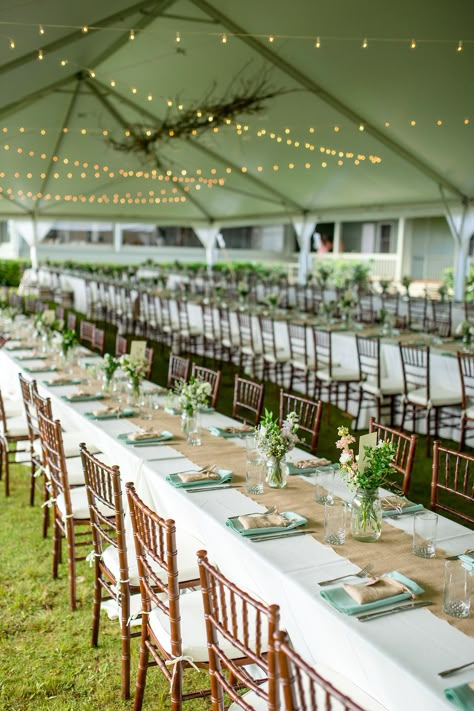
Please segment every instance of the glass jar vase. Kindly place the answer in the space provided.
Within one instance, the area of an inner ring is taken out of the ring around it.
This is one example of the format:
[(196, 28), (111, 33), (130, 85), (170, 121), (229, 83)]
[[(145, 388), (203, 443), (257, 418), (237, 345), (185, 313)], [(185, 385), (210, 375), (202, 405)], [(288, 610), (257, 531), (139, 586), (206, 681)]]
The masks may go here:
[(266, 461), (266, 482), (270, 488), (282, 488), (286, 486), (288, 477), (288, 467), (284, 457), (280, 459), (273, 457), (268, 457)]
[(372, 542), (376, 541), (380, 538), (382, 530), (382, 508), (378, 489), (370, 490), (358, 489), (353, 499), (351, 509), (351, 534), (354, 539), (363, 542)]

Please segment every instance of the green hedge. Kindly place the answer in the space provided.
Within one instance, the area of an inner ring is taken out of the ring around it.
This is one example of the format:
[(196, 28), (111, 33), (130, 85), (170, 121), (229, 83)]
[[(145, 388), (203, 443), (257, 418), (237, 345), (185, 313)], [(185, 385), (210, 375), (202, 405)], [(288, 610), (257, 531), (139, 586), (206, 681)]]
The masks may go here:
[(0, 285), (5, 286), (18, 287), (20, 283), (24, 270), (30, 266), (29, 260), (0, 260)]

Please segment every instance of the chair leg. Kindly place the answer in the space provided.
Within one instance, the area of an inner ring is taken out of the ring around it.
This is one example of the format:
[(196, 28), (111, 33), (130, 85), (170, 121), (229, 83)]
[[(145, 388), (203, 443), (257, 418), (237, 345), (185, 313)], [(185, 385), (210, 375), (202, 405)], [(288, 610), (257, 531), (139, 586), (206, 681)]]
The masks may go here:
[(460, 440), (458, 450), (462, 452), (464, 445), (466, 430), (466, 418), (462, 416), (461, 420), (460, 435)]
[(30, 473), (30, 505), (34, 507), (35, 499), (36, 477), (36, 467), (32, 456), (31, 458)]
[(9, 470), (8, 451), (8, 444), (4, 438), (0, 436), (0, 464), (1, 470), (4, 476), (5, 496), (8, 497), (10, 496)]
[(102, 587), (99, 581), (101, 573), (100, 574), (99, 562), (94, 555), (95, 572), (94, 579), (93, 604), (93, 615), (91, 633), (92, 631), (91, 646), (96, 647), (98, 646), (99, 629), (100, 623), (101, 599), (101, 595)]
[(127, 590), (124, 590), (124, 583), (121, 584), (122, 589), (120, 597), (121, 631), (122, 670), (122, 699), (130, 699), (130, 667), (131, 663), (130, 640), (130, 625), (129, 621), (130, 611), (130, 595), (127, 583)]
[(359, 395), (358, 407), (356, 416), (355, 421), (355, 430), (357, 431), (359, 428), (359, 421), (361, 413), (363, 397), (363, 390), (364, 389), (360, 388)]
[(75, 549), (75, 542), (74, 524), (69, 521), (66, 522), (67, 538), (68, 566), (69, 596), (69, 606), (72, 612), (76, 610), (76, 572)]
[(426, 415), (426, 456), (429, 457), (430, 455), (430, 445), (431, 423), (431, 411), (427, 408)]
[(147, 628), (146, 615), (142, 620), (142, 633), (138, 667), (134, 703), (134, 711), (141, 711), (145, 689), (148, 664), (149, 651), (146, 645), (147, 635)]
[(61, 532), (57, 524), (56, 520), (56, 512), (53, 515), (53, 558), (52, 565), (53, 563), (52, 572), (53, 578), (57, 580), (58, 574), (58, 570), (59, 562), (61, 555)]

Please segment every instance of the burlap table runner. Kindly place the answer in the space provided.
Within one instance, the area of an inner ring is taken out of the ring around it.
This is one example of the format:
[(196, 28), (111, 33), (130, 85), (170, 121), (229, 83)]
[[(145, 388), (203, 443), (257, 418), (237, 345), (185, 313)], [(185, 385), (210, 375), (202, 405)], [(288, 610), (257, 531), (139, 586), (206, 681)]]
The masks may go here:
[[(424, 559), (414, 556), (412, 552), (412, 536), (385, 522), (382, 527), (382, 537), (375, 543), (363, 543), (355, 540), (348, 536), (344, 545), (335, 547), (334, 550), (362, 568), (369, 563), (374, 563), (373, 575), (380, 575), (393, 570), (397, 570), (418, 583), (426, 591), (422, 598), (435, 602), (429, 609), (436, 615), (470, 636), (474, 636), (474, 617), (459, 619), (445, 615), (442, 608), (445, 552), (438, 548), (435, 559)], [(234, 472), (232, 483), (245, 486), (245, 469), (246, 455), (245, 448), (237, 446), (231, 440), (214, 436), (202, 429), (202, 447), (189, 447), (181, 433), (181, 417), (169, 415), (161, 410), (153, 415), (153, 424), (176, 434), (179, 439), (175, 447), (199, 466), (213, 464), (230, 469)], [(265, 487), (263, 495), (250, 495), (244, 490), (246, 496), (266, 507), (276, 505), (279, 511), (293, 511), (308, 518), (308, 527), (315, 530), (313, 537), (323, 543), (324, 507), (314, 502), (314, 487), (299, 476), (291, 476), (285, 489), (272, 489)], [(150, 420), (132, 419), (134, 423), (145, 428), (150, 427)]]
[[(290, 477), (285, 489), (272, 489), (265, 487), (263, 495), (250, 495), (245, 490), (245, 474), (246, 452), (244, 447), (235, 446), (231, 439), (217, 437), (202, 429), (202, 447), (189, 446), (181, 432), (181, 416), (170, 415), (161, 410), (152, 412), (152, 419), (130, 418), (131, 422), (145, 429), (152, 427), (171, 431), (175, 437), (170, 446), (174, 447), (199, 466), (212, 465), (232, 470), (234, 474), (232, 483), (241, 485), (248, 497), (266, 507), (276, 505), (279, 511), (294, 511), (308, 519), (308, 527), (315, 530), (313, 537), (323, 543), (324, 507), (314, 502), (314, 487), (299, 476)], [(433, 613), (469, 636), (474, 636), (474, 617), (459, 619), (445, 615), (442, 608), (445, 551), (438, 549), (434, 559), (421, 559), (412, 554), (412, 536), (384, 522), (382, 526), (382, 536), (376, 543), (366, 544), (348, 537), (344, 546), (335, 547), (336, 552), (362, 568), (369, 563), (374, 563), (373, 575), (380, 575), (395, 569), (420, 584), (426, 590), (423, 599), (431, 599), (434, 604), (429, 608)], [(100, 388), (101, 382), (89, 382), (87, 390), (97, 392)], [(82, 369), (74, 368), (74, 376), (85, 376)], [(108, 405), (112, 399), (107, 397), (102, 402)]]

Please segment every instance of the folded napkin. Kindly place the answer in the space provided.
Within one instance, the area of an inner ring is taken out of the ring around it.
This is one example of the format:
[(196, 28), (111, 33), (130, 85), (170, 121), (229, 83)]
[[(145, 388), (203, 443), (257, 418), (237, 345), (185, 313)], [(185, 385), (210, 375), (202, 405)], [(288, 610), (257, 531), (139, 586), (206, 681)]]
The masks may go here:
[[(373, 610), (410, 599), (415, 595), (423, 594), (424, 590), (416, 582), (405, 576), (397, 571), (393, 571), (383, 576), (385, 580), (387, 578), (402, 584), (406, 589), (386, 597), (361, 604), (356, 602), (345, 589), (344, 585), (328, 589), (322, 589), (319, 594), (335, 608), (342, 613), (349, 615), (354, 615)], [(360, 587), (367, 587), (363, 585)]]
[(96, 410), (93, 410), (92, 413), (93, 415), (98, 417), (108, 415), (119, 415), (122, 411), (120, 407), (114, 406), (110, 406)]
[(244, 424), (240, 426), (231, 426), (223, 428), (222, 429), (221, 427), (222, 431), (233, 434), (236, 434), (244, 432), (250, 432), (254, 430), (254, 427)]
[(63, 377), (59, 377), (51, 380), (46, 381), (47, 385), (52, 386), (57, 386), (73, 384), (77, 384), (80, 382), (80, 378)]
[(460, 685), (455, 687), (447, 688), (444, 691), (446, 698), (453, 704), (464, 711), (473, 711), (474, 707), (474, 681), (469, 683)]
[(67, 399), (70, 400), (80, 399), (87, 398), (91, 397), (94, 394), (87, 391), (81, 390), (77, 390), (77, 391), (67, 396)]
[(206, 469), (206, 470), (194, 472), (176, 474), (176, 477), (182, 482), (187, 484), (188, 483), (199, 481), (206, 481), (210, 480), (217, 481), (221, 481), (221, 476), (213, 469)]
[(290, 524), (290, 520), (278, 513), (264, 514), (259, 514), (254, 514), (239, 516), (238, 520), (244, 529), (268, 528), (273, 527), (286, 527)]
[(296, 468), (301, 469), (312, 468), (316, 468), (324, 466), (331, 464), (330, 460), (323, 458), (315, 458), (313, 459), (308, 459), (304, 460), (292, 461), (291, 464)]
[(366, 604), (381, 600), (406, 592), (413, 597), (412, 591), (404, 584), (390, 578), (377, 578), (365, 584), (344, 584), (343, 588), (350, 596), (354, 600), (359, 604)]
[(52, 371), (56, 370), (56, 366), (51, 364), (42, 364), (44, 365), (30, 366), (24, 366), (24, 369), (28, 372), (34, 373), (39, 372), (43, 372)]
[(142, 430), (137, 432), (130, 433), (127, 437), (128, 440), (137, 441), (145, 441), (143, 440), (162, 438), (162, 432), (158, 430), (150, 429), (146, 430)]
[(395, 495), (392, 495), (381, 498), (382, 512), (383, 517), (387, 517), (406, 514), (413, 513), (424, 508), (422, 504), (416, 504), (403, 497)]

